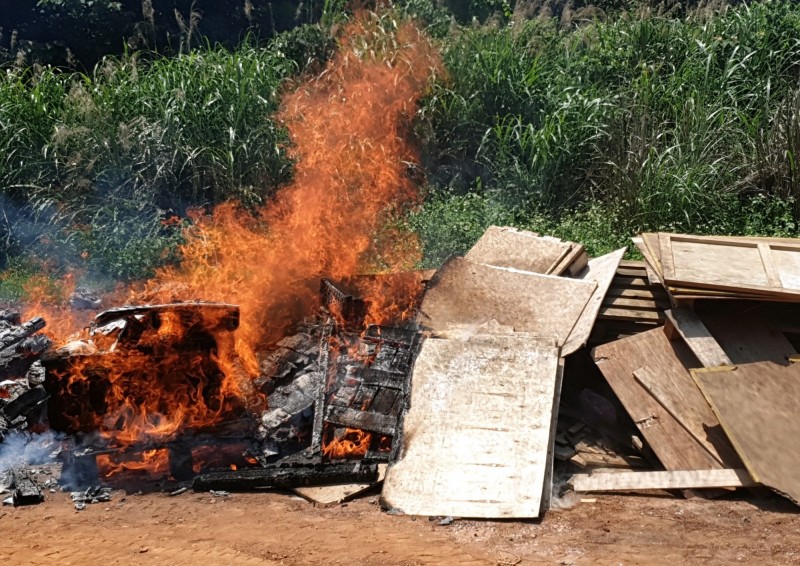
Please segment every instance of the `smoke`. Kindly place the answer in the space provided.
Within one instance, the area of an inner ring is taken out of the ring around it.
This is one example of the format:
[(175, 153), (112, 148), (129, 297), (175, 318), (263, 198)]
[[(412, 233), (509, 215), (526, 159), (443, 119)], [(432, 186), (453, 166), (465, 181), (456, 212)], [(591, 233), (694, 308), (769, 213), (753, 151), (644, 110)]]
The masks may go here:
[(39, 465), (55, 463), (55, 459), (61, 448), (61, 443), (64, 438), (63, 434), (52, 431), (47, 431), (40, 434), (25, 432), (14, 432), (9, 434), (0, 445), (0, 474), (15, 467), (29, 465)]

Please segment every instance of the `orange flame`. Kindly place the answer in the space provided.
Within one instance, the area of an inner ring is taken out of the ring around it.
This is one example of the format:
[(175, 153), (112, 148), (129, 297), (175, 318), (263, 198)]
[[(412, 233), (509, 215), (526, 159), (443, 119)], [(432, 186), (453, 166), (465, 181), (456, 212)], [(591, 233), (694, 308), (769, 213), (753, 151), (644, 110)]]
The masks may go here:
[(102, 477), (107, 479), (123, 472), (140, 472), (151, 478), (163, 477), (169, 473), (169, 454), (167, 449), (152, 449), (141, 453), (141, 458), (137, 459), (129, 454), (99, 454), (96, 458), (99, 473)]
[(351, 457), (363, 457), (368, 451), (372, 438), (372, 434), (359, 429), (347, 428), (341, 438), (332, 437), (328, 442), (323, 444), (322, 451), (323, 456), (333, 459), (341, 459)]
[[(214, 424), (224, 417), (233, 397), (243, 398), (251, 394), (239, 368), (252, 378), (259, 374), (256, 352), (261, 345), (275, 342), (317, 305), (320, 277), (336, 279), (370, 270), (388, 272), (410, 269), (419, 258), (420, 248), (415, 239), (385, 228), (391, 220), (419, 201), (419, 193), (407, 170), (419, 157), (406, 139), (418, 102), (441, 67), (440, 56), (427, 37), (410, 23), (402, 23), (387, 31), (388, 21), (363, 13), (342, 29), (338, 51), (320, 74), (294, 86), (285, 96), (278, 118), (289, 130), (296, 167), (293, 183), (281, 189), (265, 207), (252, 214), (233, 203), (221, 204), (207, 217), (193, 210), (180, 265), (161, 269), (153, 280), (127, 293), (127, 301), (140, 304), (202, 299), (239, 304), (242, 314), (236, 337), (216, 336), (219, 349), (210, 355), (226, 376), (211, 397), (197, 384), (209, 382), (204, 361), (171, 351), (169, 360), (157, 362), (147, 355), (131, 353), (92, 357), (92, 364), (103, 364), (107, 380), (106, 413), (92, 423), (118, 443), (133, 442), (142, 437), (165, 438), (186, 427)], [(367, 320), (379, 323), (385, 316), (407, 316), (408, 306), (392, 303), (395, 290), (376, 284), (365, 286), (365, 297), (373, 306)], [(48, 327), (61, 341), (85, 323), (71, 313), (66, 318), (34, 301), (36, 313), (47, 316)], [(174, 319), (164, 316), (157, 334), (148, 338), (156, 343), (174, 344), (183, 331)], [(370, 434), (350, 430), (350, 449), (366, 452)], [(70, 370), (69, 386), (90, 379), (79, 363)], [(327, 446), (331, 455), (339, 449)]]

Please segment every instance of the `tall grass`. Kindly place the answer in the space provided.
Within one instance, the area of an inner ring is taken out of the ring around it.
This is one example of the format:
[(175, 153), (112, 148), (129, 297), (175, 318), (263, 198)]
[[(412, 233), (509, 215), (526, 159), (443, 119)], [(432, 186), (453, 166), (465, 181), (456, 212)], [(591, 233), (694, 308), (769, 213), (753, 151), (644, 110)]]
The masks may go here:
[[(600, 235), (612, 243), (645, 229), (735, 233), (752, 232), (787, 234), (796, 224), (800, 189), (796, 158), (800, 145), (800, 99), (797, 86), (800, 75), (800, 5), (785, 0), (744, 5), (709, 17), (669, 18), (617, 18), (564, 31), (551, 22), (531, 21), (513, 27), (464, 29), (445, 48), (450, 78), (440, 83), (422, 111), (431, 190), (441, 201), (419, 214), (441, 215), (442, 199), (472, 192), (515, 217), (515, 223), (597, 240)], [(442, 238), (431, 244), (434, 255), (441, 255)], [(461, 201), (453, 200), (453, 211), (460, 211)], [(463, 247), (463, 242), (453, 240), (453, 248)], [(598, 218), (609, 228), (599, 230)]]

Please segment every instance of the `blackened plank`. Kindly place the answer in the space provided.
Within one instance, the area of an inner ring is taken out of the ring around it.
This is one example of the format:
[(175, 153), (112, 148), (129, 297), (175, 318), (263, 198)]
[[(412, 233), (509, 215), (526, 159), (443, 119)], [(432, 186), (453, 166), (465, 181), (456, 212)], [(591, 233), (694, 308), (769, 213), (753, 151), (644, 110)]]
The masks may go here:
[(213, 472), (202, 474), (196, 477), (192, 486), (195, 491), (217, 490), (240, 491), (264, 488), (288, 488), (304, 486), (325, 485), (344, 483), (368, 483), (376, 481), (378, 477), (378, 468), (376, 463), (352, 462), (339, 463), (304, 467), (286, 467)]
[(324, 419), (333, 424), (374, 432), (378, 432), (387, 435), (394, 436), (396, 432), (397, 422), (397, 418), (368, 411), (362, 411), (349, 408), (330, 406)]

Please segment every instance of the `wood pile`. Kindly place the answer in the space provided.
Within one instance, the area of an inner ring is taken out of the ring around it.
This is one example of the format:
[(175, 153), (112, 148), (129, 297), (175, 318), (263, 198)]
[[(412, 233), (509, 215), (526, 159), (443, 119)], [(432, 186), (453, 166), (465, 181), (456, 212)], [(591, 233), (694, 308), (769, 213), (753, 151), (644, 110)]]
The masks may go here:
[(42, 413), (42, 408), (49, 396), (42, 385), (45, 378), (45, 372), (40, 360), (41, 354), (50, 346), (50, 339), (38, 332), (46, 326), (43, 318), (35, 318), (22, 323), (19, 311), (0, 309), (0, 442), (9, 433), (15, 431), (23, 431), (40, 420)]

